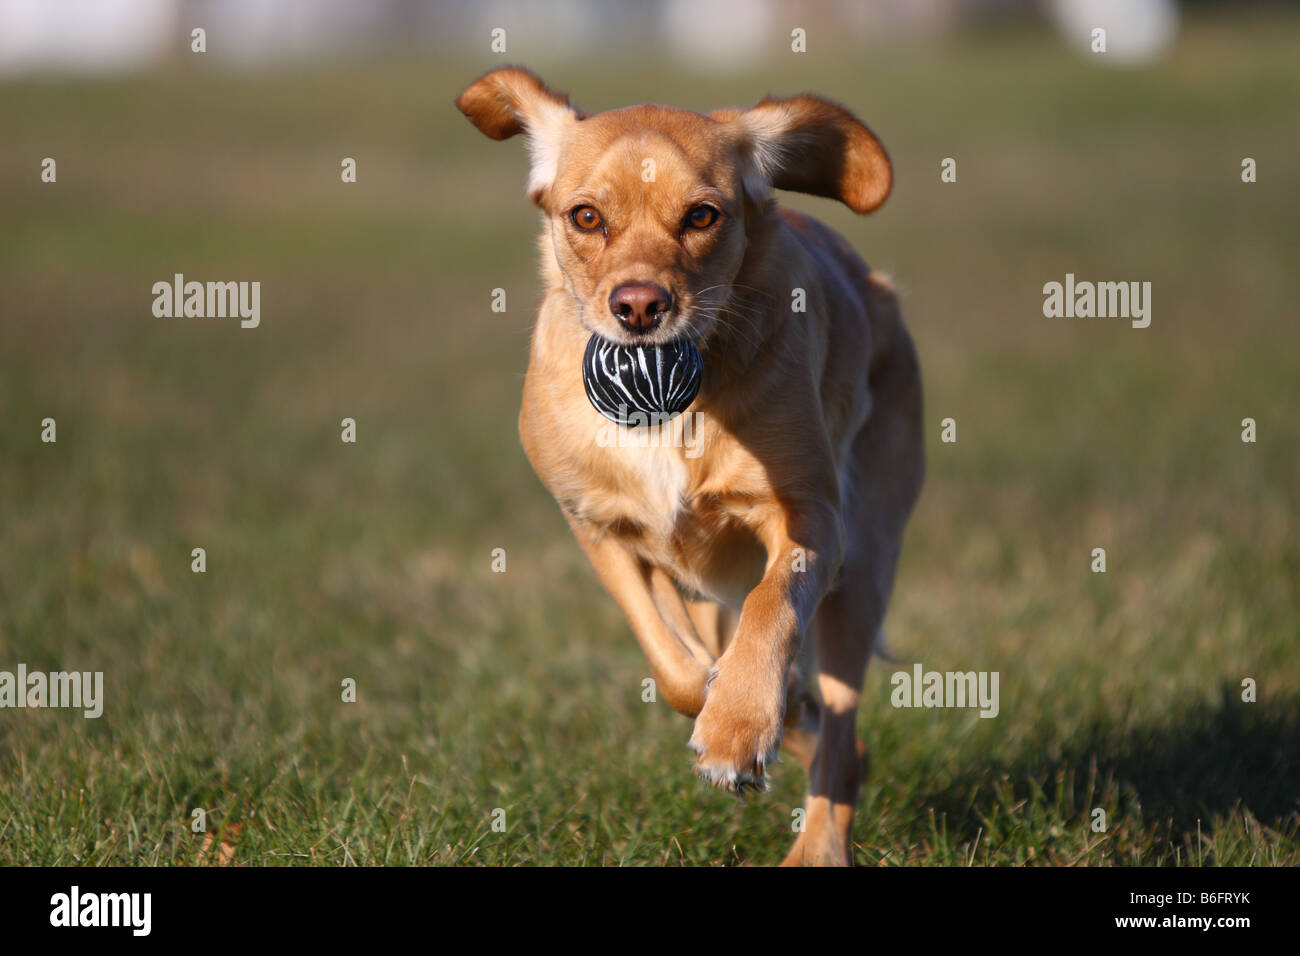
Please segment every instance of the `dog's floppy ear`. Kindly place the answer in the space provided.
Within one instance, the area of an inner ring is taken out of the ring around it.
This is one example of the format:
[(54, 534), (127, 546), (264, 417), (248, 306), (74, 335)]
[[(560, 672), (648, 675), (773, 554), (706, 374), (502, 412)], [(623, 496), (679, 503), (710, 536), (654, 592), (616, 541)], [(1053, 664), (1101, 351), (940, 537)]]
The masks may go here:
[(716, 119), (735, 124), (740, 130), (741, 146), (748, 164), (744, 177), (745, 190), (757, 201), (772, 187), (838, 199), (859, 214), (873, 211), (885, 201), (892, 186), (892, 169), (887, 153), (871, 131), (847, 109), (816, 96), (806, 94), (784, 99), (765, 98), (750, 108), (717, 110), (709, 115)]
[(551, 91), (530, 71), (516, 67), (502, 67), (489, 72), (467, 87), (456, 100), (457, 107), (483, 133), (496, 140), (504, 140), (522, 132), (527, 134), (532, 163), (527, 190), (530, 199), (540, 206), (544, 205), (545, 196), (555, 178), (559, 150), (570, 126), (585, 115), (570, 104), (567, 95)]

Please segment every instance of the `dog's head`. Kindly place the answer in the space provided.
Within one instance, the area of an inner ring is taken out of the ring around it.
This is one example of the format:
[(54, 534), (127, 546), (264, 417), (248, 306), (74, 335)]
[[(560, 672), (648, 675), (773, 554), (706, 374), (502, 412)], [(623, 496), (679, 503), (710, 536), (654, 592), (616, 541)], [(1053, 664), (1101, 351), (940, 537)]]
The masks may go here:
[(718, 110), (707, 115), (661, 106), (636, 106), (593, 115), (584, 114), (526, 70), (508, 67), (491, 71), (461, 93), (456, 106), (487, 136), (500, 140), (525, 132), (532, 155), (527, 194), (547, 217), (550, 244), (565, 285), (578, 304), (577, 318), (588, 330), (622, 344), (661, 343), (680, 337), (705, 340), (726, 305), (753, 232), (766, 212), (771, 187), (837, 198), (859, 214), (873, 211), (891, 190), (891, 166), (885, 151), (870, 130), (844, 108), (812, 95), (762, 100), (751, 108)]

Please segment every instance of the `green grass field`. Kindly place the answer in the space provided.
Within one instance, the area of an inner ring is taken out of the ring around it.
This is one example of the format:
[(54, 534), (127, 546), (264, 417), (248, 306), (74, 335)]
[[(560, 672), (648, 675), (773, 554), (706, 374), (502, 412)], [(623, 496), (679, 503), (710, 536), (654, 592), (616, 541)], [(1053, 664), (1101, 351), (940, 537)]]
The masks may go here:
[[(121, 79), (6, 81), (0, 95), (0, 669), (103, 671), (105, 716), (51, 709), (0, 711), (0, 864), (195, 865), (219, 858), (209, 834), (240, 864), (770, 864), (785, 855), (804, 782), (793, 760), (778, 766), (770, 794), (742, 802), (709, 789), (690, 773), (689, 721), (640, 698), (647, 668), (622, 617), (601, 589), (519, 448), (515, 424), (534, 303), (536, 214), (523, 197), (523, 145), (485, 140), (450, 105), (455, 93), (494, 60), (411, 56), (232, 75), (181, 61), (155, 74)], [(1175, 52), (1157, 67), (1102, 70), (1040, 33), (978, 33), (941, 46), (782, 57), (724, 76), (614, 74), (517, 53), (589, 111), (650, 99), (701, 109), (811, 88), (848, 104), (877, 130), (896, 162), (896, 193), (878, 214), (862, 219), (825, 200), (783, 197), (824, 218), (899, 285), (926, 377), (929, 478), (909, 532), (887, 628), (896, 663), (874, 662), (859, 723), (875, 759), (855, 828), (858, 864), (1294, 864), (1300, 861), (1300, 362), (1297, 358), (1300, 238), (1300, 20), (1189, 22)], [(889, 674), (916, 661), (933, 670), (998, 670), (1001, 714), (891, 708)], [(260, 280), (262, 326), (243, 331), (235, 320), (154, 318), (151, 285), (178, 272), (197, 280)], [(1153, 322), (1043, 318), (1041, 286), (1070, 272), (1083, 279), (1152, 281)], [(359, 182), (338, 181), (343, 156), (357, 158)], [(957, 158), (958, 183), (939, 183), (939, 162)], [(957, 444), (939, 442), (940, 419), (958, 420)], [(1108, 573), (1089, 572), (1092, 548), (1107, 549)], [(44, 156), (57, 158), (57, 184), (39, 182)], [(1239, 181), (1244, 156), (1258, 160), (1258, 183)], [(208, 811), (208, 835), (190, 831), (192, 808)], [(357, 444), (339, 441), (343, 417), (357, 420)], [(192, 548), (207, 549), (207, 573), (190, 572)], [(1239, 440), (1244, 417), (1258, 421), (1258, 443)], [(40, 441), (43, 418), (57, 420), (57, 444)], [(491, 573), (492, 549), (506, 549), (507, 573)], [(342, 703), (339, 683), (350, 676), (359, 701)], [(1093, 808), (1107, 811), (1106, 833), (1089, 829)], [(1240, 700), (1245, 677), (1258, 681), (1257, 702)], [(496, 287), (507, 290), (507, 313), (489, 309)]]

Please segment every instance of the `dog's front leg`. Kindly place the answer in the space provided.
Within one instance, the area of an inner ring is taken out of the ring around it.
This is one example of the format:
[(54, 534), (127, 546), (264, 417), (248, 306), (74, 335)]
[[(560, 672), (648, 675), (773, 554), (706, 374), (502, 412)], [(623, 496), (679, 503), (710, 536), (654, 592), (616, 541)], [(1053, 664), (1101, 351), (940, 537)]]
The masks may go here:
[(689, 717), (697, 717), (703, 705), (710, 658), (692, 628), (685, 642), (665, 622), (659, 605), (671, 609), (672, 597), (681, 605), (681, 613), (669, 615), (674, 626), (683, 621), (686, 628), (691, 628), (684, 605), (664, 574), (648, 567), (640, 558), (610, 536), (596, 536), (585, 526), (568, 515), (570, 526), (603, 585), (624, 613), (649, 664), (658, 691), (674, 710)]
[(696, 721), (690, 745), (697, 753), (696, 772), (715, 785), (742, 793), (746, 788), (766, 789), (765, 767), (777, 758), (782, 733), (788, 673), (803, 634), (817, 606), (836, 575), (843, 557), (844, 529), (838, 514), (830, 508), (818, 508), (810, 515), (789, 516), (784, 513), (770, 524), (766, 542), (768, 558), (765, 575), (744, 601), (735, 636), (710, 673), (705, 704)]

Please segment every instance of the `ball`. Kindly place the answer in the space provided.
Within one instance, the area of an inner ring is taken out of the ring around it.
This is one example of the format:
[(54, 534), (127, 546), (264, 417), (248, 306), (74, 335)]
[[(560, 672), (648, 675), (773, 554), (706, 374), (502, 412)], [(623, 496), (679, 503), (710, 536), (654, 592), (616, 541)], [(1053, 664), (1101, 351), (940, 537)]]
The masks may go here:
[(598, 412), (610, 421), (626, 426), (656, 424), (675, 418), (688, 408), (697, 395), (702, 381), (703, 363), (698, 349), (690, 339), (679, 339), (662, 345), (622, 346), (593, 333), (586, 347), (583, 363), (583, 378), (587, 396)]

